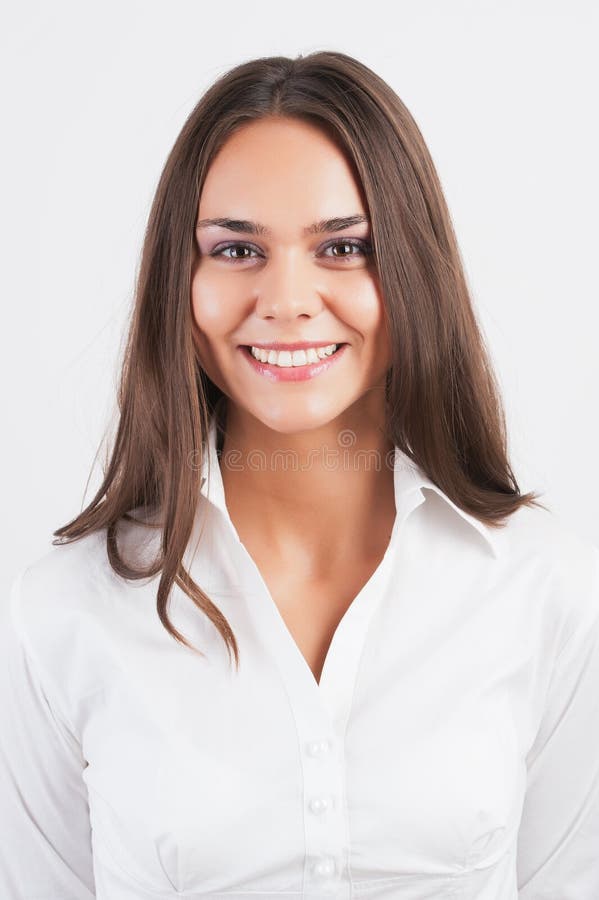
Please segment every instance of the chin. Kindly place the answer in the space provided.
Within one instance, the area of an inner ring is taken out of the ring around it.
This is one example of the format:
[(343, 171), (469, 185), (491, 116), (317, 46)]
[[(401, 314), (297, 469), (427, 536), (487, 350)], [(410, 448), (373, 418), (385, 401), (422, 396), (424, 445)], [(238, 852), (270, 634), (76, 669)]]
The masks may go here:
[(322, 409), (301, 409), (293, 410), (288, 407), (278, 410), (271, 408), (267, 411), (253, 410), (246, 411), (264, 426), (281, 435), (290, 435), (330, 427), (336, 423), (343, 414), (345, 408), (340, 410)]

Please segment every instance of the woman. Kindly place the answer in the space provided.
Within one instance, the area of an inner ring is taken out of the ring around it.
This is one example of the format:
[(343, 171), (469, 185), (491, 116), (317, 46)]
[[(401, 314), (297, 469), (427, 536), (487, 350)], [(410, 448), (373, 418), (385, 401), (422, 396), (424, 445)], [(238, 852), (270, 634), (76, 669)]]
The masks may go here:
[(599, 895), (599, 551), (558, 523), (533, 493), (521, 493), (510, 468), (499, 392), (476, 319), (440, 184), (421, 134), (401, 99), (369, 68), (343, 53), (319, 52), (303, 57), (254, 59), (221, 76), (192, 111), (168, 158), (150, 215), (119, 396), (120, 420), (104, 482), (87, 509), (55, 533), (57, 544), (15, 577), (10, 597), (9, 672), (3, 688), (2, 803), (7, 829), (0, 847), (1, 896), (68, 900), (191, 897), (470, 898), (474, 900), (591, 900)]

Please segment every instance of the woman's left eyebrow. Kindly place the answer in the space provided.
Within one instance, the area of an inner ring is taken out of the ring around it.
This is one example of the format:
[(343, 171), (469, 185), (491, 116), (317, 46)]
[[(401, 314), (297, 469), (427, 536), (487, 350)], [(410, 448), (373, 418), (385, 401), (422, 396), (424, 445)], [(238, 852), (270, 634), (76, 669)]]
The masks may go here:
[[(211, 226), (218, 226), (237, 233), (251, 234), (256, 236), (273, 234), (271, 229), (261, 223), (245, 220), (221, 217), (200, 219), (197, 223), (195, 228), (201, 228)], [(307, 226), (302, 230), (306, 234), (315, 234), (335, 232), (363, 223), (370, 224), (369, 218), (361, 214), (324, 219)]]

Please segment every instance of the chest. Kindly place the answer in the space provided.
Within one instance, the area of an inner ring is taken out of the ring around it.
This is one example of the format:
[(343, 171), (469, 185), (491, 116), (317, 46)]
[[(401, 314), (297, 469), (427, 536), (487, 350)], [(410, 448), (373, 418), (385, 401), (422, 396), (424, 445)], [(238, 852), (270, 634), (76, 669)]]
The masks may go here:
[[(395, 619), (389, 616), (369, 630), (370, 641), (361, 655), (363, 676), (353, 683), (350, 669), (335, 686), (335, 697), (341, 697), (349, 680), (353, 712), (346, 732), (327, 725), (306, 676), (298, 685), (291, 665), (282, 690), (275, 668), (245, 654), (241, 678), (231, 679), (218, 667), (172, 651), (157, 662), (137, 668), (121, 654), (123, 672), (102, 703), (88, 729), (89, 765), (86, 770), (96, 848), (102, 858), (130, 873), (139, 888), (158, 890), (168, 883), (177, 889), (213, 895), (217, 891), (268, 894), (283, 890), (301, 897), (302, 885), (322, 853), (342, 870), (348, 832), (351, 836), (351, 878), (374, 889), (384, 881), (390, 897), (450, 897), (456, 871), (485, 870), (504, 857), (515, 836), (524, 776), (506, 672), (475, 643), (469, 654), (416, 638), (414, 649)], [(313, 756), (312, 746), (327, 743), (327, 755)], [(301, 648), (310, 657), (314, 628)], [(309, 804), (323, 797), (329, 805), (322, 811)], [(484, 896), (474, 890), (463, 897)]]
[(341, 620), (360, 591), (373, 575), (382, 559), (383, 550), (379, 556), (336, 568), (327, 579), (310, 579), (300, 572), (294, 573), (273, 564), (272, 560), (258, 556), (260, 572), (268, 588), (272, 600), (292, 637), (310, 669), (318, 684), (330, 645)]
[[(146, 618), (133, 618), (129, 636), (122, 620), (116, 628), (93, 632), (88, 643), (102, 658), (102, 702), (90, 713), (85, 745), (94, 839), (101, 858), (129, 874), (140, 895), (168, 889), (214, 895), (301, 893), (322, 855), (350, 894), (349, 881), (363, 885), (359, 895), (373, 899), (385, 884), (390, 897), (483, 897), (477, 880), (509, 858), (517, 830), (525, 779), (523, 745), (528, 745), (530, 687), (538, 662), (532, 643), (536, 630), (522, 599), (510, 606), (502, 589), (491, 593), (472, 577), (453, 579), (449, 560), (442, 591), (428, 567), (415, 570), (407, 552), (400, 556), (392, 577), (382, 579), (352, 604), (375, 562), (361, 570), (342, 565), (326, 581), (312, 581), (258, 561), (270, 595), (236, 561), (251, 590), (247, 595), (224, 590), (213, 596), (237, 634), (243, 635), (244, 615), (252, 609), (251, 625), (245, 632), (240, 673), (233, 677), (221, 648), (190, 604), (179, 604), (178, 613), (189, 608), (189, 618), (176, 617), (175, 624), (209, 655), (200, 659), (165, 638), (139, 641)], [(289, 646), (274, 613), (279, 613), (316, 677), (323, 651), (347, 611), (331, 656), (319, 692)], [(347, 727), (325, 714), (328, 697), (337, 711), (348, 696), (351, 709)], [(377, 613), (370, 620), (353, 614), (375, 600)], [(312, 807), (312, 801), (325, 799), (328, 807)], [(109, 683), (106, 659), (113, 661)]]

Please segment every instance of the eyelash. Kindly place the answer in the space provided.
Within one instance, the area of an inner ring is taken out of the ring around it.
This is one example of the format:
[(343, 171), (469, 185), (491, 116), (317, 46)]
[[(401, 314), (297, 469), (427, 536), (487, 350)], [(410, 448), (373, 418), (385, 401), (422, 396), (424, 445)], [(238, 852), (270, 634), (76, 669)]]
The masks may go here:
[[(223, 256), (224, 251), (229, 249), (242, 247), (257, 252), (257, 249), (251, 245), (243, 242), (231, 242), (229, 244), (216, 248), (208, 254), (212, 257), (221, 257), (232, 263), (244, 262), (254, 257), (249, 256), (236, 258)], [(358, 248), (365, 257), (372, 253), (372, 245), (367, 241), (356, 239), (344, 239), (330, 242), (322, 250), (326, 250), (332, 247), (342, 245), (347, 245)], [(332, 256), (328, 258), (342, 261), (346, 259), (350, 260), (357, 255), (353, 253), (340, 256)]]

